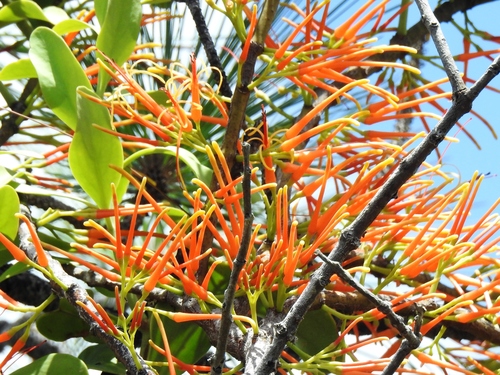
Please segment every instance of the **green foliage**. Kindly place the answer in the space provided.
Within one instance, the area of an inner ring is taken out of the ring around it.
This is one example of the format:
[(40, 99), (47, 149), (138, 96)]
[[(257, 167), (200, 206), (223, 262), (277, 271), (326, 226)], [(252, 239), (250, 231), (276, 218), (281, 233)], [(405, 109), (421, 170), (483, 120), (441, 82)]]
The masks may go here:
[(112, 351), (107, 345), (103, 344), (98, 344), (87, 347), (83, 350), (78, 357), (81, 360), (86, 364), (88, 368), (93, 370), (105, 372), (109, 374), (126, 375), (126, 370), (123, 364), (117, 362), (115, 355)]
[(61, 342), (76, 337), (87, 337), (89, 334), (89, 326), (80, 318), (76, 309), (65, 300), (61, 300), (58, 309), (44, 313), (37, 319), (36, 325), (39, 332), (48, 339)]
[(117, 196), (119, 201), (126, 187), (126, 182), (120, 185), (121, 175), (115, 170), (111, 169), (110, 165), (121, 167), (123, 163), (123, 152), (121, 143), (117, 137), (106, 133), (94, 125), (98, 125), (103, 129), (112, 129), (111, 118), (107, 109), (91, 99), (99, 99), (93, 91), (84, 87), (77, 87), (77, 126), (69, 152), (69, 162), (73, 175), (85, 191), (97, 204), (101, 208), (109, 208), (112, 200), (112, 192), (110, 188), (112, 183), (119, 188)]
[(319, 352), (335, 341), (338, 337), (338, 328), (332, 316), (323, 310), (315, 310), (307, 313), (298, 328), (296, 346), (307, 354), (312, 355)]
[[(101, 25), (101, 31), (98, 36), (96, 44), (99, 51), (119, 65), (123, 64), (131, 54), (136, 44), (139, 33), (142, 13), (141, 0), (131, 0), (127, 1), (117, 0), (107, 0), (106, 13), (104, 17), (104, 21)], [(99, 78), (97, 92), (102, 96), (111, 77), (101, 67), (99, 73)], [(102, 57), (102, 54), (97, 55)], [(102, 23), (102, 16), (100, 20)]]
[(79, 359), (73, 356), (66, 354), (49, 354), (18, 370), (13, 372), (12, 375), (66, 375), (70, 374), (75, 375), (87, 375), (88, 373), (87, 366)]
[[(15, 41), (3, 48), (17, 60), (0, 70), (0, 91), (13, 111), (1, 117), (2, 154), (12, 156), (14, 166), (0, 167), (0, 232), (7, 236), (0, 246), (1, 281), (33, 268), (42, 272), (61, 299), (56, 311), (45, 310), (54, 295), (38, 306), (25, 306), (0, 294), (0, 307), (26, 314), (28, 320), (0, 334), (0, 342), (21, 336), (8, 359), (21, 350), (32, 323), (46, 339), (63, 342), (75, 336), (98, 342), (76, 356), (49, 355), (13, 373), (17, 375), (87, 374), (89, 369), (123, 375), (133, 366), (162, 375), (209, 373), (205, 361), (212, 353), (212, 344), (230, 334), (220, 329), (221, 311), (229, 305), (232, 344), (222, 356), (224, 371), (238, 375), (253, 356), (262, 359), (259, 341), (273, 342), (279, 327), (309, 286), (319, 280), (311, 275), (326, 263), (319, 253), (332, 255), (347, 236), (357, 245), (338, 262), (354, 277), (349, 284), (337, 274), (320, 281), (323, 293), (332, 298), (313, 298), (316, 310), (308, 310), (278, 361), (282, 373), (381, 373), (400, 342), (398, 328), (381, 329), (382, 313), (356, 299), (352, 315), (341, 315), (346, 299), (336, 303), (335, 292), (361, 296), (354, 281), (393, 304), (411, 334), (422, 318), (422, 333), (435, 341), (413, 351), (397, 373), (420, 361), (424, 367), (444, 351), (438, 339), (466, 315), (469, 323), (479, 319), (498, 334), (498, 239), (493, 235), (500, 227), (492, 209), (474, 226), (465, 225), (477, 188), (485, 177), (475, 173), (469, 182), (443, 190), (456, 177), (428, 164), (391, 195), (390, 201), (363, 233), (344, 235), (421, 138), (417, 130), (391, 131), (383, 122), (421, 121), (424, 128), (439, 115), (426, 111), (425, 105), (441, 112), (452, 95), (443, 91), (444, 81), (427, 82), (416, 67), (435, 60), (413, 46), (378, 45), (374, 38), (394, 31), (396, 23), (406, 32), (408, 12), (398, 12), (409, 1), (362, 1), (281, 3), (275, 13), (271, 8), (274, 0), (253, 3), (244, 1), (202, 2), (202, 11), (233, 96), (221, 94), (218, 70), (207, 64), (200, 37), (186, 47), (186, 37), (194, 32), (189, 9), (178, 1), (136, 0), (54, 1), (17, 0), (0, 7), (0, 27), (13, 33)], [(20, 198), (32, 210), (34, 229), (22, 244), (15, 238), (20, 224), (14, 214), (20, 211)], [(455, 363), (481, 374), (481, 364), (496, 372), (499, 367), (487, 359), (477, 363), (448, 354), (440, 356), (441, 364)], [(23, 251), (31, 240), (38, 254), (50, 253), (53, 261), (42, 268), (34, 255), (15, 264), (10, 252)], [(242, 191), (242, 141), (250, 143), (251, 191)], [(238, 251), (248, 252), (237, 264), (244, 266), (235, 279), (236, 301), (224, 301)], [(384, 347), (376, 362), (364, 352), (364, 344)], [(87, 295), (97, 291), (106, 301), (106, 309)], [(119, 364), (111, 347), (119, 342), (124, 354)], [(67, 301), (70, 288), (80, 297), (74, 307)], [(96, 321), (93, 337), (81, 315)], [(261, 21), (276, 18), (271, 30), (263, 30)], [(495, 345), (490, 337), (481, 340), (485, 352)], [(3, 136), (8, 124), (15, 128), (15, 136)], [(89, 284), (87, 291), (71, 277), (81, 278)], [(366, 341), (357, 329), (372, 330)], [(470, 36), (481, 32), (467, 24)]]
[(32, 19), (36, 19), (49, 22), (49, 20), (44, 13), (40, 6), (33, 1), (29, 0), (18, 0), (6, 5), (0, 9), (0, 22), (5, 24), (14, 23), (28, 18)]
[(18, 219), (14, 215), (19, 212), (19, 206), (20, 204), (18, 196), (14, 188), (8, 185), (0, 186), (0, 207), (2, 207), (2, 215), (0, 215), (0, 232), (4, 234), (13, 240), (16, 236), (18, 227)]
[[(208, 337), (202, 328), (196, 324), (191, 322), (177, 323), (166, 317), (160, 317), (165, 331), (168, 333), (168, 338), (171, 354), (185, 363), (195, 363), (203, 357), (211, 346)], [(156, 322), (152, 321), (150, 327), (149, 338), (156, 344), (161, 347), (163, 343), (161, 331)], [(155, 351), (149, 350), (148, 359), (154, 361), (163, 361), (163, 355)], [(159, 371), (159, 375), (169, 375), (168, 368), (164, 368)], [(158, 306), (158, 308), (168, 310), (169, 306)]]
[(69, 127), (73, 130), (76, 130), (78, 120), (77, 103), (77, 88), (81, 86), (90, 90), (92, 89), (87, 77), (72, 52), (62, 38), (50, 29), (43, 27), (39, 27), (32, 34), (30, 40), (31, 47), (29, 52), (30, 58), (36, 70), (45, 101), (52, 111)]
[(26, 58), (27, 59), (20, 59), (9, 64), (3, 68), (0, 72), (0, 81), (5, 81), (22, 79), (27, 78), (37, 78), (37, 73), (35, 69), (31, 60)]

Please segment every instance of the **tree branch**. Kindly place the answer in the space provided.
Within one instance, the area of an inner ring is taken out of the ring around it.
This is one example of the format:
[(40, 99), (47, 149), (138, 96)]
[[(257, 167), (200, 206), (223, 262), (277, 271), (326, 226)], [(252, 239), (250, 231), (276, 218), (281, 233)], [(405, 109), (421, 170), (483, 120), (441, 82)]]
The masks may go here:
[[(352, 223), (342, 231), (337, 245), (327, 258), (334, 262), (342, 262), (349, 252), (359, 246), (361, 237), (378, 215), (399, 189), (416, 171), (426, 158), (439, 144), (450, 130), (463, 115), (469, 112), (472, 107), (472, 103), (479, 93), (499, 72), (499, 59), (496, 59), (480, 80), (482, 85), (472, 91), (466, 88), (453, 93), (453, 104), (439, 123), (411, 153), (403, 159), (394, 172), (377, 192), (374, 197)], [(275, 325), (275, 335), (271, 345), (267, 349), (256, 371), (257, 375), (267, 375), (274, 371), (278, 359), (287, 342), (293, 339), (300, 322), (317, 296), (329, 282), (330, 278), (335, 272), (335, 268), (330, 263), (324, 263), (312, 276), (307, 286), (283, 321)], [(448, 70), (447, 74), (451, 76), (458, 74), (458, 70)], [(454, 76), (453, 80), (457, 82), (458, 78)], [(443, 50), (439, 53), (446, 54)]]
[(244, 212), (244, 223), (241, 243), (236, 258), (233, 263), (233, 266), (227, 288), (224, 294), (224, 299), (222, 307), (222, 315), (219, 330), (215, 355), (212, 364), (211, 371), (211, 375), (217, 375), (221, 374), (225, 358), (228, 335), (232, 322), (233, 303), (240, 274), (245, 264), (252, 232), (253, 215), (251, 208), (251, 189), (250, 187), (251, 173), (249, 158), (250, 150), (250, 145), (244, 142), (242, 146), (243, 151), (244, 161), (243, 190)]
[[(264, 40), (271, 26), (271, 21), (276, 13), (277, 8), (279, 4), (279, 0), (270, 0), (265, 2), (264, 7), (257, 23), (254, 37), (250, 45), (246, 60), (241, 67), (241, 75), (236, 89), (232, 98), (229, 114), (229, 118), (221, 148), (224, 155), (225, 161), (230, 171), (235, 163), (237, 145), (244, 120), (250, 93), (247, 86), (252, 82), (255, 70), (255, 65), (258, 57), (264, 49)], [(208, 257), (200, 261), (197, 278), (201, 284), (208, 269)], [(206, 232), (202, 244), (202, 250), (205, 250), (212, 246), (213, 238), (211, 232)], [(212, 191), (217, 190), (217, 180), (214, 174), (210, 187)], [(215, 216), (212, 216), (211, 220), (215, 220)]]
[[(46, 253), (49, 264), (48, 268), (51, 270), (53, 277), (50, 281), (52, 289), (59, 297), (67, 299), (77, 310), (80, 316), (90, 327), (90, 332), (109, 346), (119, 361), (123, 363), (131, 375), (154, 375), (154, 372), (147, 366), (143, 360), (139, 357), (141, 363), (142, 369), (137, 368), (129, 349), (115, 337), (106, 333), (86, 311), (76, 303), (79, 301), (84, 304), (98, 316), (100, 316), (88, 299), (89, 295), (85, 289), (81, 287), (76, 279), (66, 273), (59, 262), (51, 258), (50, 254)], [(31, 236), (27, 224), (21, 221), (18, 231), (20, 244), (19, 247), (27, 256), (32, 261), (37, 262), (37, 252), (31, 240)], [(26, 206), (21, 206), (21, 211), (29, 218), (30, 214)], [(59, 282), (54, 282), (55, 278)], [(60, 286), (64, 284), (64, 288)]]
[(199, 0), (185, 0), (196, 26), (197, 31), (211, 67), (218, 68), (212, 73), (219, 85), (221, 94), (229, 98), (232, 98), (232, 91), (227, 80), (227, 76), (221, 63), (217, 52), (200, 7)]
[[(282, 315), (269, 309), (268, 314), (259, 327), (259, 336), (254, 341), (253, 346), (245, 346), (249, 339), (245, 339), (240, 330), (233, 325), (229, 334), (227, 352), (239, 360), (247, 360), (246, 368), (253, 368), (248, 365), (249, 359), (254, 362), (262, 356), (253, 350), (257, 348), (266, 346), (271, 337), (270, 333), (274, 324), (279, 322), (294, 304), (298, 297), (291, 297), (286, 301)], [(500, 345), (500, 330), (483, 318), (465, 323), (461, 323), (449, 320), (445, 320), (426, 333), (426, 337), (434, 339), (442, 327), (446, 327), (445, 337), (475, 341), (488, 341), (496, 345)], [(343, 292), (326, 290), (319, 294), (309, 310), (318, 310), (324, 305), (343, 314), (350, 315), (359, 312), (364, 313), (372, 309), (373, 305), (366, 297), (357, 292)], [(155, 287), (148, 295), (147, 301), (166, 303), (176, 311), (191, 313), (202, 313), (200, 306), (194, 298), (185, 299), (167, 290)], [(63, 267), (68, 274), (84, 282), (90, 287), (96, 287), (114, 291), (115, 287), (120, 285), (107, 279), (91, 270), (87, 270), (67, 264)], [(418, 315), (418, 308), (430, 312), (441, 307), (435, 300), (426, 300), (421, 302), (411, 304), (398, 310), (398, 314), (403, 317), (408, 317)], [(212, 344), (216, 346), (219, 329), (219, 320), (201, 320), (196, 323), (204, 329)], [(234, 300), (235, 309), (238, 314), (244, 315), (248, 309), (248, 300), (244, 297), (239, 297)], [(139, 296), (144, 293), (142, 284), (137, 284), (129, 291)], [(456, 296), (446, 286), (439, 284), (437, 291), (446, 293), (451, 296)], [(379, 295), (378, 298), (392, 304), (393, 296)], [(382, 330), (388, 327), (382, 320), (378, 328)], [(423, 278), (417, 281), (422, 284), (428, 282), (430, 278)], [(409, 302), (403, 299), (400, 303), (394, 305), (394, 307)], [(358, 328), (363, 335), (362, 325)], [(371, 333), (367, 328), (365, 334)], [(263, 325), (271, 321), (271, 325)]]

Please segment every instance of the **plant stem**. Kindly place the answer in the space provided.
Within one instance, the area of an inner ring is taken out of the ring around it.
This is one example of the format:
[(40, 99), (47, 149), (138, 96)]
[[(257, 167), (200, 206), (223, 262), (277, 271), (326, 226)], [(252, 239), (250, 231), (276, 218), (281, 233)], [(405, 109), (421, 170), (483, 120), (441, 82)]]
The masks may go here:
[(225, 292), (221, 318), (215, 356), (212, 363), (211, 375), (217, 375), (221, 374), (224, 362), (228, 336), (232, 320), (233, 304), (240, 273), (245, 264), (250, 242), (252, 231), (253, 216), (251, 208), (251, 191), (250, 187), (251, 173), (249, 158), (250, 146), (247, 142), (242, 145), (244, 159), (243, 190), (244, 220), (242, 239), (236, 258), (233, 263), (233, 268), (230, 275), (229, 283)]

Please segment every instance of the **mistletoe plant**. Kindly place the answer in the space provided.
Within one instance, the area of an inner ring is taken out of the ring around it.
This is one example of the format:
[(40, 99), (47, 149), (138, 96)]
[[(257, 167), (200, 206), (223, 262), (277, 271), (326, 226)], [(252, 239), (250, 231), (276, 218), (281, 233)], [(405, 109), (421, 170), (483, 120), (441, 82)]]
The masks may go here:
[[(475, 172), (464, 184), (426, 160), (450, 130), (499, 71), (498, 58), (476, 82), (468, 76), (467, 63), (478, 56), (492, 56), (497, 50), (482, 51), (475, 40), (498, 43), (499, 39), (467, 23), (453, 22), (463, 35), (465, 74), (459, 73), (438, 24), (479, 4), (458, 0), (442, 3), (432, 12), (425, 0), (416, 1), (423, 20), (408, 28), (408, 21), (418, 8), (409, 1), (367, 0), (354, 10), (351, 2), (303, 2), (295, 3), (232, 1), (142, 1), (138, 0), (52, 1), (4, 0), (0, 20), (10, 38), (2, 37), (3, 51), (15, 59), (0, 71), (0, 91), (8, 106), (2, 118), (0, 184), (0, 307), (20, 314), (24, 318), (0, 332), (0, 342), (12, 345), (0, 365), (5, 374), (18, 355), (27, 354), (37, 359), (13, 374), (88, 373), (90, 368), (108, 374), (293, 374), (435, 373), (434, 365), (466, 374), (498, 374), (499, 306), (498, 218), (494, 213), (500, 199), (473, 224), (466, 222), (484, 175)], [(77, 336), (90, 342), (78, 355), (58, 353), (52, 341), (64, 341)], [(419, 71), (423, 61), (444, 67), (446, 78), (428, 81)], [(439, 59), (422, 54), (429, 34), (435, 42)], [(183, 48), (186, 34), (197, 38), (189, 52)], [(387, 45), (377, 41), (378, 36), (394, 35)], [(36, 329), (48, 342), (33, 342)], [(496, 136), (492, 126), (473, 112)], [(28, 292), (34, 283), (36, 298)]]

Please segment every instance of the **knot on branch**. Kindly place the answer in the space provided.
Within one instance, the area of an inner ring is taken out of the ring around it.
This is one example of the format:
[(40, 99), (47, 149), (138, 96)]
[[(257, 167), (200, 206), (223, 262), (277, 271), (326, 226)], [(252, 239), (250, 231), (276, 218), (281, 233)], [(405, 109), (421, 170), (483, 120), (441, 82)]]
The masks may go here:
[(452, 93), (452, 100), (460, 110), (460, 112), (464, 114), (469, 112), (472, 108), (473, 100), (468, 96), (469, 90), (465, 88)]

